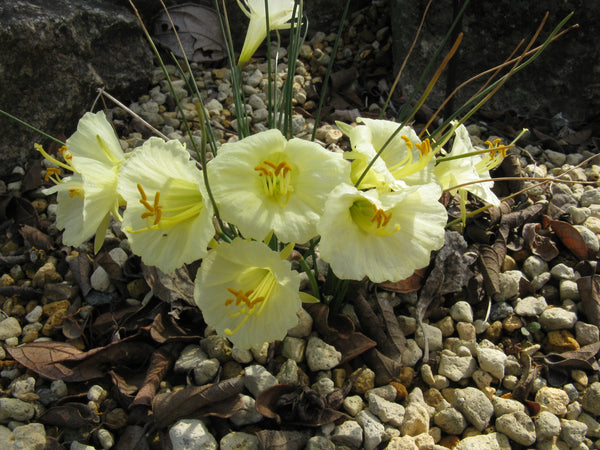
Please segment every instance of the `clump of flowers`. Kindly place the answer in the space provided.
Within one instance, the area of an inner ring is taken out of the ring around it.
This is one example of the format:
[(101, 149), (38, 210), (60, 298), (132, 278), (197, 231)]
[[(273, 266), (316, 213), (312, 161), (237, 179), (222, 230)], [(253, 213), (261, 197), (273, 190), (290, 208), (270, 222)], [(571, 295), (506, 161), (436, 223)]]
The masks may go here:
[[(281, 102), (269, 96), (273, 109), (269, 116), (270, 129), (250, 135), (240, 131), (241, 139), (217, 146), (214, 139), (210, 142), (215, 157), (207, 163), (206, 150), (210, 127), (198, 92), (196, 102), (202, 139), (201, 148), (197, 148), (190, 130), (190, 139), (201, 161), (201, 169), (181, 142), (151, 138), (125, 156), (113, 129), (102, 112), (85, 114), (62, 150), (62, 161), (47, 154), (40, 146), (39, 151), (56, 166), (48, 169), (47, 178), (56, 184), (44, 191), (48, 194), (58, 193), (57, 226), (64, 230), (63, 243), (76, 246), (95, 235), (95, 251), (101, 247), (110, 219), (121, 220), (132, 249), (147, 264), (168, 272), (201, 259), (195, 282), (194, 301), (202, 311), (205, 321), (237, 346), (245, 349), (284, 337), (288, 329), (296, 325), (301, 302), (311, 297), (299, 291), (301, 277), (287, 258), (297, 243), (312, 257), (312, 270), (302, 255), (296, 257), (311, 283), (313, 299), (320, 297), (316, 257), (330, 265), (328, 276), (344, 282), (367, 279), (374, 283), (403, 280), (430, 263), (431, 254), (443, 246), (448, 213), (439, 200), (444, 190), (459, 196), (464, 222), (468, 192), (490, 204), (499, 205), (489, 172), (501, 162), (507, 147), (491, 142), (484, 151), (473, 148), (466, 128), (458, 122), (450, 123), (423, 140), (409, 124), (410, 114), (400, 122), (359, 117), (354, 125), (336, 122), (350, 142), (351, 150), (341, 154), (326, 150), (317, 142), (292, 137), (292, 77), (288, 75)], [(232, 62), (233, 48), (228, 48), (237, 111), (247, 111), (241, 101), (240, 67), (249, 60), (271, 30), (295, 29), (290, 42), (289, 70), (299, 55), (302, 1), (283, 0), (237, 0), (250, 22), (238, 63)], [(449, 154), (442, 148), (451, 137), (455, 138)], [(492, 85), (479, 95), (487, 95), (496, 85)], [(72, 173), (62, 179), (61, 168)]]

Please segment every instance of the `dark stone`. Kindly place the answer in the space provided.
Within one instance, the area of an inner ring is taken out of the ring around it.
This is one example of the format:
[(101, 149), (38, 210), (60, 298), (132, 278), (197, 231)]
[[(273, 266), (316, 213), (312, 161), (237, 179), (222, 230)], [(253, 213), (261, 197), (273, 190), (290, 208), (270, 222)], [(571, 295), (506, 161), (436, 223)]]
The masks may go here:
[[(473, 0), (468, 5), (460, 27), (464, 37), (452, 68), (447, 68), (426, 103), (431, 106), (438, 106), (445, 97), (447, 70), (453, 70), (457, 85), (482, 71), (502, 63), (523, 38), (528, 43), (543, 18), (546, 11), (550, 12), (547, 22), (536, 43), (537, 46), (568, 13), (575, 11), (567, 26), (578, 23), (580, 27), (568, 33), (549, 45), (539, 58), (508, 81), (483, 108), (492, 111), (513, 110), (526, 117), (540, 117), (549, 118), (560, 112), (567, 118), (573, 121), (597, 118), (600, 107), (600, 85), (598, 81), (600, 53), (600, 2), (580, 0), (567, 0), (559, 2), (547, 0), (515, 2), (508, 0)], [(403, 73), (401, 84), (409, 92), (413, 90), (427, 63), (441, 42), (453, 20), (454, 4), (463, 4), (461, 0), (438, 0), (433, 2), (426, 18), (421, 35)], [(427, 1), (390, 0), (394, 45), (394, 64), (399, 68), (414, 38)], [(459, 106), (482, 84), (477, 82), (459, 94), (454, 104)], [(433, 72), (417, 92), (422, 93)], [(442, 53), (443, 58), (453, 42), (449, 42)]]
[[(143, 35), (138, 21), (125, 0), (119, 6), (105, 0), (19, 0), (0, 2), (0, 104), (0, 108), (53, 136), (70, 135), (75, 129), (79, 118), (92, 107), (99, 86), (103, 88), (126, 103), (147, 91), (151, 83), (152, 61), (150, 48)], [(49, 144), (47, 139), (4, 116), (0, 116), (0, 129), (2, 133), (0, 144), (0, 175), (5, 175), (17, 164), (23, 164), (30, 158), (38, 158), (33, 143)]]

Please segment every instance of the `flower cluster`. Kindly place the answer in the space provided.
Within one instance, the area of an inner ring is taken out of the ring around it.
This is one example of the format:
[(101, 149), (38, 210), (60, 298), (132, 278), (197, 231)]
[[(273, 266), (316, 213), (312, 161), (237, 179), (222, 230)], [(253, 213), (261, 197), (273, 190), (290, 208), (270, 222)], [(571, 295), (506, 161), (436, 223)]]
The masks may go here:
[[(277, 129), (270, 129), (221, 146), (212, 160), (200, 168), (180, 142), (152, 138), (125, 155), (117, 137), (103, 112), (84, 115), (76, 131), (67, 141), (60, 161), (38, 148), (56, 167), (49, 168), (47, 178), (56, 184), (44, 192), (58, 193), (57, 226), (64, 230), (63, 243), (76, 247), (95, 235), (95, 248), (98, 252), (111, 219), (122, 221), (133, 252), (140, 256), (143, 262), (168, 273), (193, 261), (203, 260), (196, 276), (194, 299), (208, 323), (242, 349), (282, 338), (297, 322), (297, 312), (301, 308), (300, 277), (287, 259), (295, 244), (309, 243), (313, 258), (318, 254), (339, 280), (401, 281), (429, 264), (431, 253), (443, 245), (448, 212), (439, 201), (444, 189), (465, 199), (467, 191), (494, 205), (499, 202), (490, 189), (489, 171), (503, 159), (496, 142), (485, 155), (473, 149), (465, 126), (454, 124), (454, 146), (447, 156), (429, 139), (421, 140), (411, 127), (384, 120), (357, 119), (357, 125), (337, 124), (350, 141), (351, 150), (342, 154), (326, 150), (317, 142), (295, 138), (288, 139)], [(265, 37), (267, 23), (272, 30), (291, 26), (294, 2), (290, 0), (269, 1), (269, 21), (265, 20), (264, 0), (245, 0), (242, 6), (251, 20), (240, 63), (248, 60)], [(61, 179), (61, 168), (73, 173)], [(282, 244), (287, 244), (281, 252), (275, 251)]]

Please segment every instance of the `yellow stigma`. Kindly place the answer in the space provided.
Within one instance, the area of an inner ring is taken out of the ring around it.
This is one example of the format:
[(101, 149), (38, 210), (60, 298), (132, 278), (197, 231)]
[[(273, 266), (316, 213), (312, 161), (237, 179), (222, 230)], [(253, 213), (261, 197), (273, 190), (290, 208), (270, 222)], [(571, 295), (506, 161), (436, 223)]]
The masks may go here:
[(157, 225), (160, 221), (162, 216), (162, 207), (159, 203), (160, 199), (160, 192), (156, 191), (154, 199), (154, 203), (153, 205), (148, 202), (146, 193), (144, 191), (140, 183), (136, 184), (141, 196), (140, 203), (148, 210), (140, 215), (142, 219), (146, 219), (152, 217), (154, 217), (153, 225)]
[(370, 234), (374, 234), (382, 237), (389, 236), (399, 231), (400, 227), (398, 223), (391, 223), (393, 213), (377, 207), (376, 205), (365, 199), (361, 199), (354, 202), (350, 209), (350, 213), (353, 220), (362, 230)]
[(227, 292), (233, 294), (234, 298), (227, 298), (224, 303), (227, 308), (227, 315), (231, 318), (243, 317), (241, 321), (233, 330), (227, 327), (224, 331), (226, 335), (231, 335), (239, 331), (249, 318), (254, 315), (258, 318), (266, 305), (277, 283), (271, 271), (266, 269), (256, 267), (251, 269), (248, 274), (250, 276), (254, 273), (259, 280), (253, 288), (245, 290), (241, 289), (227, 288)]
[(506, 155), (507, 149), (514, 147), (514, 144), (506, 145), (500, 145), (502, 139), (498, 138), (491, 142), (488, 140), (484, 142), (488, 147), (488, 153), (484, 156), (482, 160), (475, 165), (477, 172), (480, 173), (491, 170), (495, 168), (500, 165)]
[(257, 165), (254, 169), (262, 180), (264, 191), (267, 195), (276, 199), (280, 205), (285, 206), (289, 200), (290, 195), (293, 191), (293, 187), (291, 184), (291, 180), (293, 169), (289, 162), (283, 161), (277, 164), (269, 160), (264, 160), (262, 164)]
[[(426, 167), (433, 155), (431, 148), (431, 144), (429, 139), (425, 139), (420, 143), (414, 143), (406, 136), (401, 136), (401, 138), (406, 144), (408, 148), (406, 155), (401, 161), (388, 168), (394, 177), (399, 180), (403, 178), (418, 172)], [(413, 153), (414, 147), (419, 150), (418, 158), (416, 161)]]

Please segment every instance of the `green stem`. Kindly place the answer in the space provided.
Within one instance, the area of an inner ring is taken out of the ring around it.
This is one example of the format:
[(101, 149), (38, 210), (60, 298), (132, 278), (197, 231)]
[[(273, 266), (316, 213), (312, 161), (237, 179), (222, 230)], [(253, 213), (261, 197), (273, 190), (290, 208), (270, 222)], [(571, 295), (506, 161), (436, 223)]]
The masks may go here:
[(5, 111), (0, 109), (0, 113), (22, 125), (51, 140), (61, 145), (66, 146), (66, 144), (60, 140), (31, 125), (28, 123)]

